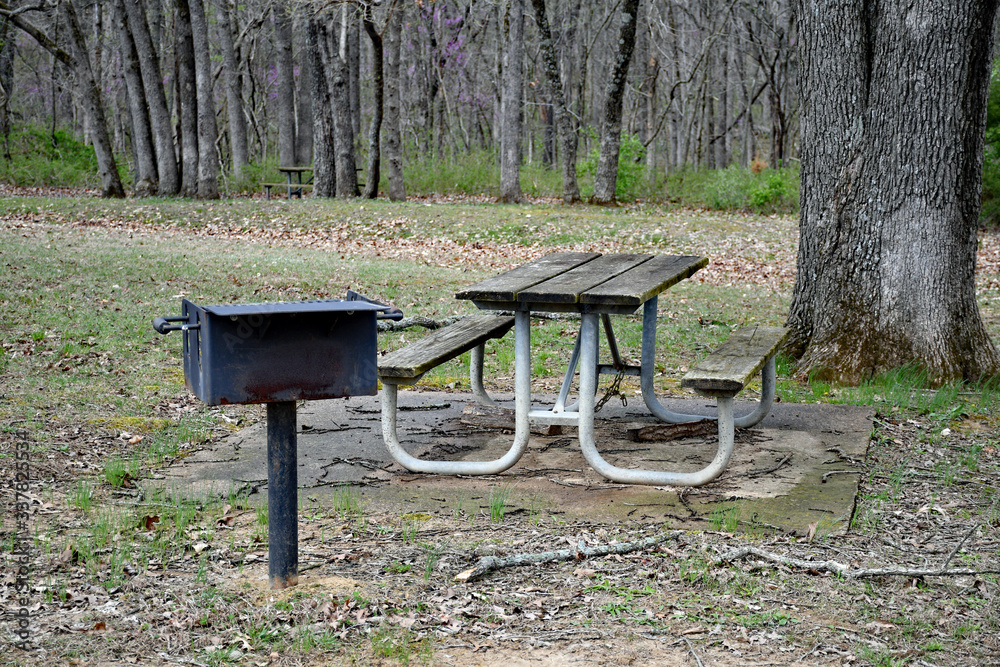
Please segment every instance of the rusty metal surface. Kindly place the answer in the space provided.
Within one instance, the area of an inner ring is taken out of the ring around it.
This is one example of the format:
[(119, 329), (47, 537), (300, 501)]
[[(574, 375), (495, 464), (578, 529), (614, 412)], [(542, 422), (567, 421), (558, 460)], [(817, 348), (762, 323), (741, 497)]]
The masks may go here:
[(356, 301), (299, 302), (280, 304), (258, 304), (201, 307), (185, 299), (182, 303), (182, 312), (188, 324), (198, 327), (183, 331), (185, 377), (190, 390), (207, 404), (260, 403), (321, 399), (375, 394), (377, 389), (376, 343), (376, 313), (385, 307)]

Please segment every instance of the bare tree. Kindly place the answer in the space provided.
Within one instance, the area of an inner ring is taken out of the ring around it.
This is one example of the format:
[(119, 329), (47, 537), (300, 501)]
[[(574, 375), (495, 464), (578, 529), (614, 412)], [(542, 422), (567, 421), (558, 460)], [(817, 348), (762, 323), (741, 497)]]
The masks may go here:
[(125, 81), (132, 131), (131, 135), (136, 164), (134, 178), (133, 194), (137, 196), (151, 196), (157, 193), (157, 166), (155, 156), (155, 150), (137, 52), (132, 35), (128, 28), (124, 5), (121, 0), (114, 2), (114, 20), (122, 54), (122, 64)]
[(285, 0), (278, 0), (273, 6), (274, 33), (275, 39), (275, 68), (276, 72), (278, 144), (279, 162), (280, 166), (293, 166), (297, 165), (295, 130), (296, 119), (295, 108), (295, 89), (292, 41), (292, 23)]
[(181, 179), (180, 193), (186, 197), (196, 197), (198, 193), (199, 169), (198, 104), (196, 81), (195, 47), (193, 38), (189, 0), (176, 0), (176, 65), (177, 105), (180, 111)]
[(194, 43), (194, 48), (198, 105), (198, 144), (199, 148), (198, 175), (198, 197), (204, 199), (214, 199), (219, 197), (219, 189), (218, 178), (220, 165), (216, 148), (218, 135), (214, 97), (210, 47), (208, 36), (208, 29), (203, 0), (189, 0), (191, 11), (191, 20)]
[(401, 31), (404, 15), (405, 3), (395, 3), (389, 12), (387, 27), (388, 46), (385, 77), (386, 129), (386, 144), (385, 148), (388, 170), (389, 198), (393, 201), (402, 201), (406, 199), (405, 186), (402, 167), (403, 163), (401, 131), (400, 90), (400, 63)]
[(325, 197), (334, 197), (336, 193), (336, 159), (335, 148), (336, 136), (331, 95), (326, 73), (330, 62), (328, 33), (321, 18), (309, 18), (307, 25), (307, 52), (312, 61), (313, 69), (311, 96), (312, 100), (314, 153), (313, 190), (314, 196)]
[(246, 120), (243, 108), (243, 96), (241, 76), (233, 39), (233, 28), (229, 6), (229, 0), (216, 0), (217, 24), (225, 78), (228, 126), (232, 156), (232, 174), (235, 179), (241, 178), (244, 169), (249, 162)]
[(590, 201), (599, 204), (606, 204), (615, 202), (622, 126), (622, 113), (623, 97), (629, 65), (634, 48), (638, 15), (639, 0), (624, 0), (621, 11), (621, 27), (619, 37), (619, 49), (606, 92), (599, 158), (595, 174), (594, 194)]
[(574, 128), (566, 106), (563, 83), (559, 70), (559, 63), (546, 12), (545, 0), (532, 0), (536, 23), (538, 27), (541, 51), (545, 67), (545, 71), (552, 97), (555, 122), (559, 135), (562, 157), (563, 201), (567, 204), (572, 204), (580, 201), (580, 195), (576, 173), (576, 153), (577, 141)]
[(523, 70), (524, 44), (524, 0), (502, 0), (500, 7), (503, 36), (502, 85), (500, 118), (501, 128), (500, 151), (500, 200), (506, 203), (520, 203), (523, 199), (520, 182), (522, 124), (521, 120), (524, 77)]
[(368, 164), (365, 189), (363, 194), (365, 198), (373, 199), (377, 196), (380, 173), (381, 154), (380, 149), (380, 135), (383, 116), (384, 85), (383, 68), (383, 40), (374, 23), (372, 17), (370, 5), (365, 5), (364, 9), (363, 24), (365, 31), (372, 43), (373, 61), (372, 65), (374, 93), (374, 108), (368, 135)]
[(173, 137), (157, 52), (153, 43), (146, 20), (141, 0), (123, 0), (129, 24), (137, 49), (147, 103), (149, 107), (157, 155), (158, 191), (159, 195), (176, 195), (179, 191), (179, 185), (177, 162), (174, 150)]

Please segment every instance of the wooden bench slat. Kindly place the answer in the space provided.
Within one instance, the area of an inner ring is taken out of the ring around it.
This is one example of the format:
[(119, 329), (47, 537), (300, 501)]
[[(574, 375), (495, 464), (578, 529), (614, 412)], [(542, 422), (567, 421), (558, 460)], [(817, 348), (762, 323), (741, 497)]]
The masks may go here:
[(641, 263), (627, 271), (585, 292), (580, 298), (580, 303), (592, 305), (609, 305), (638, 306), (690, 276), (708, 264), (708, 258), (693, 256), (672, 256), (660, 255)]
[(429, 370), (493, 338), (500, 338), (514, 325), (514, 318), (510, 316), (502, 316), (486, 313), (467, 317), (453, 324), (433, 332), (406, 347), (388, 354), (378, 360), (378, 373), (381, 378), (413, 378), (418, 377)]
[(599, 257), (599, 253), (571, 252), (567, 253), (553, 253), (475, 284), (456, 294), (455, 298), (488, 301), (512, 302), (521, 291)]
[(790, 330), (782, 327), (758, 327), (744, 327), (736, 331), (716, 350), (690, 370), (682, 379), (681, 386), (707, 393), (719, 393), (733, 395), (741, 391), (753, 376), (760, 371), (765, 361), (775, 354), (788, 337)]
[(535, 303), (578, 303), (580, 294), (605, 282), (614, 277), (638, 266), (651, 259), (653, 255), (641, 254), (605, 254), (559, 275), (520, 291), (517, 296), (519, 301), (527, 301)]

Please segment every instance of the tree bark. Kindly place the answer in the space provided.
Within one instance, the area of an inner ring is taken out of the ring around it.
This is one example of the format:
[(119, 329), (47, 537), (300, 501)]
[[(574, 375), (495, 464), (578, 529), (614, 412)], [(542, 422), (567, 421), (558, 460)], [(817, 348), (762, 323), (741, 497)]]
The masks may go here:
[(273, 5), (273, 12), (275, 40), (277, 112), (279, 166), (297, 166), (295, 130), (296, 117), (294, 99), (295, 93), (292, 42), (292, 23), (285, 0), (280, 0)]
[(524, 0), (504, 0), (500, 5), (503, 41), (502, 68), (502, 83), (500, 119), (501, 127), (500, 152), (500, 200), (505, 203), (521, 203), (523, 199), (520, 182), (521, 144), (522, 125), (521, 118), (524, 76), (523, 71), (524, 39)]
[(794, 330), (789, 350), (800, 357), (800, 371), (818, 373), (820, 377), (855, 383), (906, 363), (924, 367), (931, 381), (974, 380), (1000, 371), (1000, 358), (987, 334), (976, 304), (974, 278), (987, 92), (998, 0), (958, 0), (945, 4), (924, 0), (889, 0), (870, 6), (861, 0), (836, 4), (818, 0), (798, 0), (802, 121), (802, 184), (798, 273), (787, 325)]
[(599, 157), (595, 175), (594, 194), (590, 202), (597, 204), (613, 204), (616, 200), (616, 190), (622, 126), (622, 113), (624, 93), (628, 70), (634, 48), (639, 0), (624, 0), (621, 11), (621, 27), (619, 37), (619, 49), (611, 76), (606, 91)]
[(385, 149), (388, 172), (389, 200), (394, 201), (404, 201), (406, 197), (403, 169), (401, 130), (400, 93), (400, 67), (401, 33), (405, 4), (400, 2), (390, 10), (387, 27), (388, 45), (385, 77), (386, 131), (386, 142)]
[(220, 164), (217, 151), (218, 130), (217, 126), (210, 46), (208, 35), (208, 27), (203, 0), (189, 0), (191, 12), (191, 23), (194, 41), (194, 48), (198, 114), (197, 118), (199, 158), (198, 163), (198, 197), (202, 199), (219, 199), (219, 178)]
[(576, 173), (576, 154), (577, 140), (571, 117), (568, 112), (563, 83), (559, 70), (559, 63), (546, 12), (545, 0), (532, 0), (546, 75), (552, 95), (555, 122), (559, 136), (561, 152), (563, 191), (563, 201), (567, 204), (577, 203), (581, 200)]
[(13, 67), (15, 48), (14, 41), (11, 36), (10, 23), (5, 20), (0, 23), (0, 133), (3, 139), (3, 157), (8, 161), (12, 160), (9, 144), (9, 138), (11, 130), (10, 115), (10, 109), (11, 93), (13, 89)]
[(226, 86), (227, 113), (232, 159), (232, 174), (234, 179), (240, 179), (246, 166), (249, 162), (249, 157), (246, 120), (243, 109), (243, 98), (242, 83), (233, 38), (233, 25), (229, 9), (229, 0), (216, 0), (219, 39), (222, 55)]
[[(312, 70), (311, 58), (303, 48), (297, 58), (299, 69), (298, 90), (297, 97), (296, 158), (300, 164), (307, 165), (312, 163), (313, 136), (312, 113)], [(296, 21), (295, 33), (301, 36), (305, 27), (305, 21)]]
[(336, 138), (335, 144), (336, 156), (336, 194), (340, 197), (355, 197), (359, 195), (354, 147), (354, 120), (351, 113), (350, 92), (350, 76), (346, 57), (347, 51), (347, 31), (346, 26), (350, 16), (346, 9), (342, 12), (340, 36), (338, 47), (331, 55), (332, 86), (332, 98), (334, 111)]
[(132, 131), (132, 141), (136, 164), (135, 169), (133, 191), (133, 196), (151, 196), (157, 193), (157, 169), (153, 139), (137, 52), (132, 35), (128, 28), (125, 10), (122, 0), (116, 0), (114, 8), (116, 26), (121, 48), (122, 60)]
[(328, 36), (327, 30), (318, 18), (309, 18), (307, 28), (307, 51), (313, 65), (312, 92), (313, 136), (314, 141), (313, 154), (313, 195), (319, 197), (334, 197), (336, 193), (335, 129), (331, 96), (326, 72), (329, 71)]
[(373, 200), (377, 195), (380, 176), (380, 135), (383, 116), (384, 85), (383, 72), (383, 42), (382, 37), (378, 32), (372, 19), (370, 6), (366, 5), (363, 20), (363, 26), (372, 44), (373, 59), (372, 68), (373, 72), (374, 102), (373, 113), (368, 135), (368, 148), (369, 152), (364, 197)]
[(152, 40), (140, 0), (123, 0), (133, 38), (136, 44), (146, 97), (152, 124), (157, 155), (158, 191), (159, 195), (176, 195), (179, 191), (178, 167), (174, 149), (173, 135), (157, 53)]
[(198, 126), (198, 101), (196, 83), (195, 51), (191, 21), (191, 12), (189, 0), (176, 0), (177, 15), (175, 20), (176, 32), (176, 45), (177, 101), (180, 112), (181, 182), (180, 193), (186, 197), (196, 197), (198, 192), (199, 149)]

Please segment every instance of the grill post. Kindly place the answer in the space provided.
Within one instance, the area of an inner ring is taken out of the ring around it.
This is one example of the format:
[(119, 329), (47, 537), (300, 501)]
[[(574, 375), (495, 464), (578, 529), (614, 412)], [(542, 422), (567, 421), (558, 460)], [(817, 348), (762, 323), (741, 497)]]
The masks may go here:
[(267, 403), (268, 514), (269, 562), (269, 581), (271, 589), (282, 589), (298, 584), (297, 494), (297, 440), (296, 403), (292, 401)]

